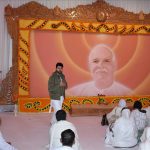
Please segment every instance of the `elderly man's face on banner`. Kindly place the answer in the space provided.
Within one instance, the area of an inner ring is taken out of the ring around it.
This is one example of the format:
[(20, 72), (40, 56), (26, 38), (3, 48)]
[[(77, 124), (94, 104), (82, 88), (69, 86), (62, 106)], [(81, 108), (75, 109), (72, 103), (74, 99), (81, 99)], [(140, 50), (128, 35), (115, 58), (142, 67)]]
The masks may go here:
[(114, 73), (116, 66), (115, 55), (114, 57), (113, 53), (109, 47), (99, 44), (101, 45), (98, 45), (91, 50), (91, 52), (89, 56), (89, 66), (91, 74), (95, 82), (98, 86), (102, 86), (102, 88), (104, 88), (111, 85), (113, 83), (114, 77)]

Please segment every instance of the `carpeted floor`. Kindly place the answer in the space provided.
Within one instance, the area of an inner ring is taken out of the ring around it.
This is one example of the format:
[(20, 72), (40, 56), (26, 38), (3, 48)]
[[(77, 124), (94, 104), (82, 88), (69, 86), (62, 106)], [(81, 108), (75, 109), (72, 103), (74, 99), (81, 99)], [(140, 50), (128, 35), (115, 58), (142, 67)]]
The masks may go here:
[[(9, 141), (19, 150), (46, 150), (44, 145), (48, 144), (48, 138), (49, 140), (48, 134), (50, 122), (51, 114), (47, 113), (20, 113), (15, 117), (13, 112), (6, 112), (4, 113), (0, 113), (0, 117), (2, 118), (2, 123), (1, 130), (3, 134), (3, 135), (7, 141)], [(106, 147), (104, 143), (104, 139), (106, 127), (101, 127), (100, 122), (101, 118), (96, 116), (90, 117), (72, 117), (68, 115), (68, 120), (73, 123), (76, 127), (78, 131), (79, 136), (81, 145), (83, 150), (114, 150), (114, 148), (108, 147)], [(130, 149), (131, 150), (138, 150), (138, 146), (134, 148)], [(121, 150), (117, 148), (116, 150)]]

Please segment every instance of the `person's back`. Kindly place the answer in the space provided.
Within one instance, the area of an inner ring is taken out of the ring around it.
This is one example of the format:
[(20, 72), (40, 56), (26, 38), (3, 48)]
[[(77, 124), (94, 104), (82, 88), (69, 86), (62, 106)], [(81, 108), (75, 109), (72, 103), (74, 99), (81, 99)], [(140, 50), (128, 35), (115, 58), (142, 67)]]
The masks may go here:
[(150, 126), (150, 106), (144, 109), (145, 111), (146, 109), (146, 114), (148, 121), (147, 122), (147, 126)]
[(115, 107), (111, 112), (106, 115), (107, 119), (109, 124), (114, 123), (116, 119), (117, 119), (121, 116), (121, 112), (122, 108), (126, 107), (126, 101), (124, 99), (120, 99), (119, 104), (118, 102), (118, 106)]
[(75, 150), (71, 147), (66, 146), (62, 146), (54, 149), (52, 150)]
[(148, 127), (144, 129), (144, 132), (141, 138), (141, 144), (139, 146), (139, 150), (150, 150), (150, 127)]
[(122, 110), (122, 115), (119, 119), (118, 118), (114, 124), (114, 127), (112, 129), (114, 138), (113, 139), (112, 146), (115, 147), (132, 147), (136, 145), (137, 143), (137, 130), (136, 130), (134, 122), (130, 118), (130, 110), (125, 108), (125, 109)]
[[(58, 121), (59, 122), (57, 122), (51, 126), (49, 133), (50, 135), (50, 145), (49, 150), (53, 149), (51, 148), (56, 148), (62, 146), (62, 143), (60, 142), (61, 134), (64, 130), (71, 129), (75, 134), (75, 144), (73, 144), (73, 149), (76, 150), (80, 150), (80, 146), (78, 136), (77, 131), (75, 127), (72, 123), (65, 120), (65, 117), (62, 116), (65, 115), (65, 111), (63, 110), (59, 110), (58, 112), (57, 110), (56, 117)], [(62, 121), (61, 119), (62, 117)]]
[(141, 136), (145, 127), (147, 126), (147, 120), (146, 111), (144, 110), (142, 110), (142, 103), (139, 101), (135, 101), (133, 107), (134, 109), (131, 113), (131, 118), (135, 121), (136, 127), (138, 131), (138, 138), (139, 140)]
[(144, 129), (146, 126), (146, 120), (147, 122), (146, 118), (147, 120), (146, 113), (142, 112), (137, 109), (136, 109), (132, 111), (131, 116), (134, 120), (137, 128), (139, 130), (144, 130)]

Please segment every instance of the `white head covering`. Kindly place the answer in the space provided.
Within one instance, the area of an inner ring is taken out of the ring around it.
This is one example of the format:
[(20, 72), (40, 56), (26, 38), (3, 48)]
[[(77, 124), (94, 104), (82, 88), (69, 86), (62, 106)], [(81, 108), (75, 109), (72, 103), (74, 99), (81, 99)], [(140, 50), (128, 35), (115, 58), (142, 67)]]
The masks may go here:
[(121, 107), (126, 107), (126, 103), (125, 99), (120, 99), (118, 106)]
[(128, 109), (123, 109), (121, 115), (121, 117), (125, 119), (129, 119), (130, 117), (130, 110)]
[(150, 150), (150, 127), (147, 127), (147, 129), (146, 127), (142, 136), (143, 137), (144, 136), (145, 137), (144, 142), (141, 143), (139, 147), (139, 150)]

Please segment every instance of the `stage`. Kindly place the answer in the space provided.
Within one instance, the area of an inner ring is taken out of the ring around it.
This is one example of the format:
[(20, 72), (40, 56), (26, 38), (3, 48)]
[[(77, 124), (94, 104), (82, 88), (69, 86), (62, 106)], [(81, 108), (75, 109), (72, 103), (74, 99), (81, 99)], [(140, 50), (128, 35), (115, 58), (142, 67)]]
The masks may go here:
[[(95, 18), (96, 14), (93, 14), (93, 9), (99, 13), (99, 8), (112, 8), (109, 4), (101, 2), (97, 2), (87, 6), (80, 7), (86, 11), (78, 14), (85, 14), (83, 21), (81, 15), (76, 21), (66, 17), (61, 18), (62, 15), (56, 19), (57, 10), (55, 9), (50, 10), (36, 2), (31, 2), (17, 8), (14, 8), (9, 5), (5, 7), (5, 15), (9, 34), (13, 37), (12, 66), (7, 74), (5, 79), (2, 82), (2, 95), (5, 99), (7, 104), (17, 104), (19, 112), (48, 112), (50, 107), (50, 100), (47, 86), (48, 78), (56, 68), (55, 67), (56, 62), (60, 61), (64, 63), (64, 69), (63, 71), (65, 75), (70, 89), (81, 84), (93, 81), (88, 65), (89, 64), (88, 59), (90, 52), (94, 46), (100, 43), (109, 46), (114, 54), (116, 55), (117, 65), (114, 75), (115, 82), (125, 86), (132, 90), (132, 94), (128, 96), (125, 94), (118, 95), (108, 94), (107, 96), (97, 97), (98, 93), (93, 96), (71, 95), (67, 95), (63, 104), (63, 109), (69, 112), (71, 108), (71, 105), (78, 104), (100, 104), (107, 103), (108, 105), (117, 104), (120, 98), (124, 98), (128, 102), (134, 103), (135, 100), (140, 100), (145, 108), (150, 105), (150, 96), (149, 85), (150, 81), (149, 74), (149, 51), (149, 25), (146, 21), (141, 24), (140, 20), (134, 20), (136, 15), (138, 19), (139, 14), (134, 14), (126, 11), (122, 11), (117, 7), (113, 7), (111, 14), (116, 12), (121, 14), (123, 20), (116, 18), (111, 18), (109, 22), (101, 22)], [(90, 12), (93, 19), (87, 18), (87, 14), (86, 10)], [(33, 9), (42, 10), (31, 15)], [(60, 9), (62, 14), (66, 14), (65, 10)], [(45, 11), (49, 11), (49, 15), (45, 16)], [(132, 22), (129, 22), (129, 13), (131, 18)], [(74, 8), (74, 12), (79, 11)], [(131, 45), (127, 49), (126, 45)]]
[[(88, 105), (88, 107), (94, 107), (91, 105), (95, 104), (101, 105), (104, 105), (109, 108), (112, 105), (117, 105), (118, 101), (122, 98), (126, 100), (127, 103), (131, 103), (129, 104), (131, 105), (137, 100), (141, 101), (143, 105), (143, 107), (146, 107), (150, 105), (150, 96), (100, 96), (86, 97), (88, 96), (82, 97), (77, 97), (73, 96), (75, 97), (66, 97), (63, 104), (63, 109), (67, 111), (68, 113), (71, 109), (71, 106), (75, 104), (82, 105)], [(50, 98), (33, 98), (23, 97), (18, 99), (18, 111), (21, 112), (48, 112), (50, 108)]]

